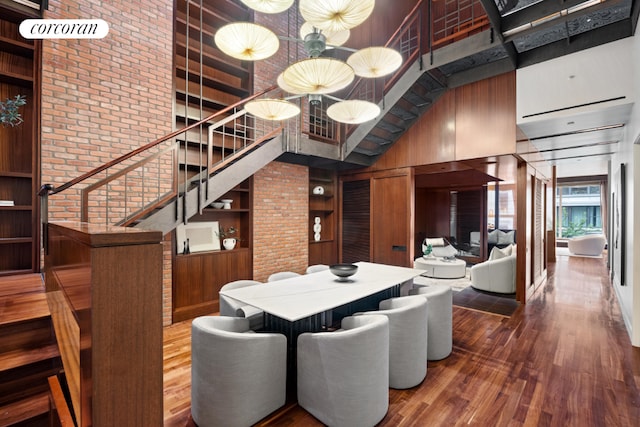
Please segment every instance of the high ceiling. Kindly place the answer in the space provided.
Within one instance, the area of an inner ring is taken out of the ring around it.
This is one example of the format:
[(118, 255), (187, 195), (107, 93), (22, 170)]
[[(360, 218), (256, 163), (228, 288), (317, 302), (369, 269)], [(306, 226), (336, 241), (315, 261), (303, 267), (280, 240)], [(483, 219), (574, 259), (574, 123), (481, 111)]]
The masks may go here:
[[(507, 59), (518, 69), (628, 37), (634, 34), (638, 18), (639, 2), (632, 0), (587, 1), (583, 0), (480, 0), (488, 14), (493, 28), (502, 43), (491, 52), (492, 56)], [(519, 123), (519, 127), (549, 162), (557, 166), (558, 176), (573, 176), (607, 174), (607, 164), (624, 139), (625, 127), (629, 120), (632, 102), (614, 104), (603, 102), (601, 108), (593, 108), (586, 113), (577, 109), (575, 115), (565, 114), (555, 117), (541, 115), (541, 120), (529, 121), (525, 124)], [(604, 67), (603, 75), (615, 75), (615, 69), (606, 70), (606, 66), (615, 68), (615, 64), (598, 64)], [(566, 77), (557, 74), (547, 76), (548, 80)]]

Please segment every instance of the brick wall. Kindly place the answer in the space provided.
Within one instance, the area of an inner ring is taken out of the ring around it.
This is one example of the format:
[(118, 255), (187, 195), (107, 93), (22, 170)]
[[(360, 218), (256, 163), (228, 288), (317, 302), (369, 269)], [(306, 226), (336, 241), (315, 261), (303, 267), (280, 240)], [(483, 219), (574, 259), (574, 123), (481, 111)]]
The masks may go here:
[(278, 162), (273, 162), (254, 175), (254, 214), (253, 269), (254, 280), (265, 281), (270, 274), (279, 271), (293, 271), (303, 274), (308, 264), (308, 167)]
[[(103, 39), (67, 40), (44, 40), (42, 66), (42, 100), (41, 183), (52, 183), (57, 186), (170, 132), (172, 128), (172, 54), (173, 0), (149, 0), (141, 7), (133, 7), (130, 1), (112, 0), (108, 2), (92, 0), (51, 0), (44, 18), (102, 18), (110, 25), (109, 35)], [(51, 198), (49, 210), (50, 220), (79, 220), (79, 192), (70, 190)], [(171, 279), (170, 244), (165, 242), (164, 301), (164, 313), (165, 325), (171, 320)]]
[[(171, 1), (161, 0), (146, 2), (144, 8), (131, 8), (131, 1), (66, 1), (51, 0), (45, 18), (102, 18), (110, 25), (109, 34), (103, 39), (64, 39), (43, 41), (42, 82), (42, 182), (58, 185), (170, 132), (172, 128), (172, 36), (173, 14)], [(79, 205), (71, 192), (63, 197), (52, 197), (49, 212), (52, 219), (78, 219)]]

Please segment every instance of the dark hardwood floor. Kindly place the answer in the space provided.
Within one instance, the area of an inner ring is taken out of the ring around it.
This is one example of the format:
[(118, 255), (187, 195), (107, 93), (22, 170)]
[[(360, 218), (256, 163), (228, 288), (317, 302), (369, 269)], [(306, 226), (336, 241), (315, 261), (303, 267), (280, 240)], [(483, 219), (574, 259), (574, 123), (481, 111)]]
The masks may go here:
[[(608, 275), (604, 259), (582, 258), (559, 256), (555, 264), (550, 264), (547, 281), (530, 300), (510, 317), (499, 316), (454, 306), (453, 332), (454, 342), (453, 353), (445, 360), (428, 363), (427, 377), (422, 384), (409, 390), (390, 390), (390, 408), (380, 426), (436, 426), (467, 425), (490, 426), (637, 426), (640, 421), (640, 349), (631, 346)], [(165, 327), (164, 342), (165, 426), (191, 426), (189, 397), (190, 387), (190, 321)], [(298, 405), (289, 405), (261, 422), (263, 426), (314, 426), (322, 425)]]

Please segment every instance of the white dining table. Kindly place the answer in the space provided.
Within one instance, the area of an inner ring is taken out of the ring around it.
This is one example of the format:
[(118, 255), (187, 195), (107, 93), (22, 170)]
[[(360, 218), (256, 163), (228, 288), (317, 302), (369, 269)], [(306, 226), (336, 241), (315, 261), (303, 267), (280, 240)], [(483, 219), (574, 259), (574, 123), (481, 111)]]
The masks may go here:
[(401, 286), (412, 286), (413, 278), (421, 275), (425, 271), (418, 269), (365, 262), (357, 262), (358, 269), (356, 273), (344, 281), (340, 280), (328, 270), (302, 275), (295, 277), (243, 288), (221, 291), (220, 294), (259, 309), (269, 314), (290, 322), (298, 321), (371, 296), (393, 288), (399, 290)]

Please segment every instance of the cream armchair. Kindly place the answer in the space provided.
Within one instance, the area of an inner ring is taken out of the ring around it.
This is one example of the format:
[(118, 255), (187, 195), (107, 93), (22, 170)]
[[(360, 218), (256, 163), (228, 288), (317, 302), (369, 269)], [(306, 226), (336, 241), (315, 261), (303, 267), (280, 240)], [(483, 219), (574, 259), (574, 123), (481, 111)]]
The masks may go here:
[(504, 249), (494, 248), (491, 253), (489, 260), (475, 265), (471, 267), (471, 286), (477, 289), (491, 292), (509, 294), (515, 293), (516, 289), (516, 252), (515, 245), (511, 245)]
[(577, 255), (597, 256), (602, 254), (606, 244), (606, 240), (604, 236), (600, 234), (596, 234), (594, 235), (586, 235), (574, 237), (568, 240), (568, 248), (571, 253)]

